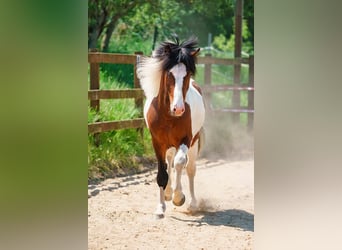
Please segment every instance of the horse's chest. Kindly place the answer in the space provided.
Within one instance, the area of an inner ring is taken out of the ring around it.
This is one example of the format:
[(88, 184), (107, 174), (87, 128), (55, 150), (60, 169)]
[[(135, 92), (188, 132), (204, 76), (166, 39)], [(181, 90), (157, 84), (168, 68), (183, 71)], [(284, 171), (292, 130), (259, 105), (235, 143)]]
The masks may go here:
[(184, 123), (181, 119), (170, 120), (158, 119), (158, 118), (150, 121), (150, 130), (155, 132), (159, 132), (163, 134), (168, 137), (175, 137), (179, 136), (181, 137), (185, 135), (187, 133), (188, 129), (188, 124)]
[(184, 138), (192, 139), (191, 128), (191, 122), (189, 118), (189, 114), (185, 113), (182, 117), (178, 117), (172, 118), (164, 115), (159, 112), (155, 107), (156, 106), (151, 105), (147, 113), (147, 121), (149, 129), (153, 138), (158, 141), (174, 146), (178, 145), (180, 142), (184, 141)]

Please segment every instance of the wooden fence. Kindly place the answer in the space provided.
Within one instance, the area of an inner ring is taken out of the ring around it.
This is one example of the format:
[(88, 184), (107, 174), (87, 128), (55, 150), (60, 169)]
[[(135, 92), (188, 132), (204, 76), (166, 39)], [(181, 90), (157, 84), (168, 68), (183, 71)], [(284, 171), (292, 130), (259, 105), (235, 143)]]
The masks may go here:
[[(204, 64), (204, 85), (202, 86), (203, 92), (206, 98), (209, 109), (209, 113), (222, 112), (230, 112), (236, 122), (240, 113), (248, 113), (248, 127), (251, 129), (253, 125), (254, 105), (254, 57), (228, 59), (214, 58), (208, 54), (204, 57), (198, 57), (198, 64)], [(90, 64), (90, 89), (88, 92), (88, 97), (91, 107), (98, 111), (100, 110), (100, 99), (134, 98), (136, 105), (141, 112), (141, 117), (143, 113), (143, 101), (144, 95), (139, 83), (136, 73), (137, 61), (139, 57), (142, 53), (136, 52), (135, 55), (128, 55), (107, 53), (89, 52), (88, 57), (88, 61)], [(123, 90), (100, 90), (100, 63), (123, 64), (130, 64), (134, 66), (134, 88)], [(88, 124), (88, 132), (97, 135), (102, 132), (121, 129), (134, 128), (139, 129), (142, 134), (142, 129), (145, 125), (144, 118), (137, 118), (132, 120), (112, 121), (105, 121)], [(213, 64), (224, 65), (234, 65), (234, 83), (230, 85), (225, 84), (213, 85), (211, 80), (212, 72), (211, 68)], [(219, 91), (233, 91), (232, 108), (213, 109), (210, 104), (210, 94)], [(242, 64), (249, 64), (249, 83), (241, 83), (240, 68)], [(240, 107), (240, 91), (248, 91), (248, 107)]]
[[(90, 106), (97, 111), (101, 110), (100, 109), (100, 99), (106, 99), (133, 98), (135, 99), (135, 103), (139, 110), (143, 113), (143, 100), (144, 96), (143, 91), (140, 87), (138, 79), (136, 75), (137, 59), (137, 55), (142, 54), (138, 52), (134, 55), (115, 54), (109, 53), (89, 52), (88, 57), (88, 61), (90, 64), (90, 89), (88, 92), (88, 98), (90, 101)], [(100, 90), (100, 81), (99, 77), (100, 73), (100, 63), (123, 64), (130, 64), (134, 66), (134, 89), (118, 90)], [(136, 118), (136, 119), (117, 121), (108, 121), (96, 122), (88, 125), (88, 132), (93, 134), (114, 130), (132, 128), (144, 128), (144, 118)]]
[[(207, 104), (208, 113), (214, 113), (227, 112), (232, 113), (232, 117), (234, 122), (238, 122), (240, 113), (248, 113), (248, 127), (250, 130), (253, 128), (254, 112), (254, 55), (247, 58), (231, 58), (227, 59), (217, 58), (213, 58), (210, 54), (206, 54), (205, 57), (198, 57), (197, 64), (204, 64), (204, 86), (201, 86), (206, 100)], [(218, 84), (212, 85), (212, 65), (223, 65), (227, 66), (232, 65), (234, 66), (234, 80), (233, 84)], [(211, 106), (211, 93), (218, 92), (221, 91), (233, 91), (232, 102), (232, 106), (229, 108), (216, 108), (216, 109)], [(241, 65), (246, 63), (249, 67), (248, 74), (248, 83), (241, 83)], [(240, 91), (248, 91), (248, 106), (240, 106)]]

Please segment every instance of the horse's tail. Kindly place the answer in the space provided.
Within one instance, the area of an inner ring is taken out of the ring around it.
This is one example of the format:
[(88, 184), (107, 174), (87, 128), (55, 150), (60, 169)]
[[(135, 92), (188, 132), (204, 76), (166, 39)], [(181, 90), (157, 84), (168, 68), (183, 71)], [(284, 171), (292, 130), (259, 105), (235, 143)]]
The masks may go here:
[(201, 150), (202, 150), (205, 143), (205, 132), (203, 127), (202, 126), (199, 132), (198, 145), (198, 156), (201, 152)]

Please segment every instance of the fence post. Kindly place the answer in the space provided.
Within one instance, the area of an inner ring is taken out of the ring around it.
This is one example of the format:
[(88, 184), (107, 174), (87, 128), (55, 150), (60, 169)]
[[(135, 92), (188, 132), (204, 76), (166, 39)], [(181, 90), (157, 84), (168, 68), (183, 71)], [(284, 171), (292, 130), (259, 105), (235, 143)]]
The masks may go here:
[[(236, 0), (235, 13), (235, 39), (234, 58), (236, 59), (241, 58), (242, 42), (242, 22), (243, 4), (243, 0)], [(236, 85), (240, 84), (241, 80), (241, 61), (239, 64), (235, 63), (234, 66), (234, 85)], [(233, 95), (232, 102), (233, 108), (240, 108), (241, 104), (240, 103), (240, 92), (239, 90), (235, 90), (233, 91)], [(234, 123), (239, 122), (240, 118), (240, 113), (233, 113), (232, 115), (232, 119)]]
[[(211, 85), (211, 69), (212, 67), (210, 63), (206, 64), (205, 63), (204, 72), (204, 84), (208, 86)], [(207, 103), (207, 107), (212, 107), (211, 98), (211, 92), (207, 93), (205, 93), (205, 98)], [(209, 53), (210, 54), (205, 54), (205, 57), (210, 58), (211, 58), (212, 55)]]
[[(250, 87), (254, 88), (254, 56), (250, 56), (249, 59), (249, 83)], [(248, 94), (248, 109), (253, 110), (254, 110), (254, 91), (249, 91)], [(254, 115), (254, 113), (248, 113), (248, 130), (251, 131), (252, 131), (253, 127)]]
[[(90, 90), (98, 90), (100, 86), (99, 74), (100, 70), (99, 63), (96, 63), (90, 62)], [(91, 100), (90, 103), (91, 108), (94, 108), (96, 112), (99, 112), (100, 108), (100, 100)], [(94, 135), (95, 145), (98, 146), (100, 145), (100, 137), (99, 133), (95, 133)], [(98, 50), (96, 49), (90, 49), (89, 52), (98, 52)]]
[[(136, 56), (136, 62), (134, 65), (134, 88), (141, 88), (139, 80), (137, 76), (137, 68), (140, 61), (140, 56), (143, 55), (143, 52), (139, 51), (134, 53)], [(140, 115), (143, 115), (143, 98), (138, 97), (140, 98), (135, 98), (135, 104), (139, 111), (140, 111)], [(137, 128), (138, 132), (139, 132), (142, 139), (143, 141), (143, 132), (144, 132), (143, 128)]]

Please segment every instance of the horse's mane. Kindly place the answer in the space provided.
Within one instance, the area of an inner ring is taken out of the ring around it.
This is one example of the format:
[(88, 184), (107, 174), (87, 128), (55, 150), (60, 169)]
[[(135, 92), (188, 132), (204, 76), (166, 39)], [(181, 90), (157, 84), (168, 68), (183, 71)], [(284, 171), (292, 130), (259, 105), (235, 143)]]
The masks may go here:
[(160, 84), (160, 80), (162, 75), (162, 70), (160, 62), (158, 59), (151, 57), (141, 57), (138, 66), (137, 71), (137, 75), (140, 80), (140, 84), (147, 98), (147, 99), (151, 99), (157, 96), (159, 91)]
[(140, 84), (145, 93), (147, 98), (152, 98), (158, 95), (159, 90), (162, 71), (168, 71), (174, 66), (179, 63), (183, 63), (188, 71), (193, 75), (196, 73), (196, 56), (192, 56), (191, 53), (195, 52), (198, 45), (197, 38), (191, 37), (187, 40), (180, 43), (180, 42), (177, 36), (175, 36), (173, 41), (168, 41), (162, 42), (158, 48), (154, 51), (152, 57), (141, 57), (140, 60), (137, 71), (137, 75), (140, 80)]
[(174, 36), (174, 41), (166, 41), (161, 43), (154, 53), (154, 57), (159, 59), (161, 62), (163, 71), (168, 71), (174, 66), (179, 63), (183, 63), (186, 67), (187, 71), (191, 72), (194, 75), (196, 71), (196, 58), (190, 54), (197, 49), (198, 43), (197, 38), (191, 37), (187, 40), (180, 43), (178, 36)]

